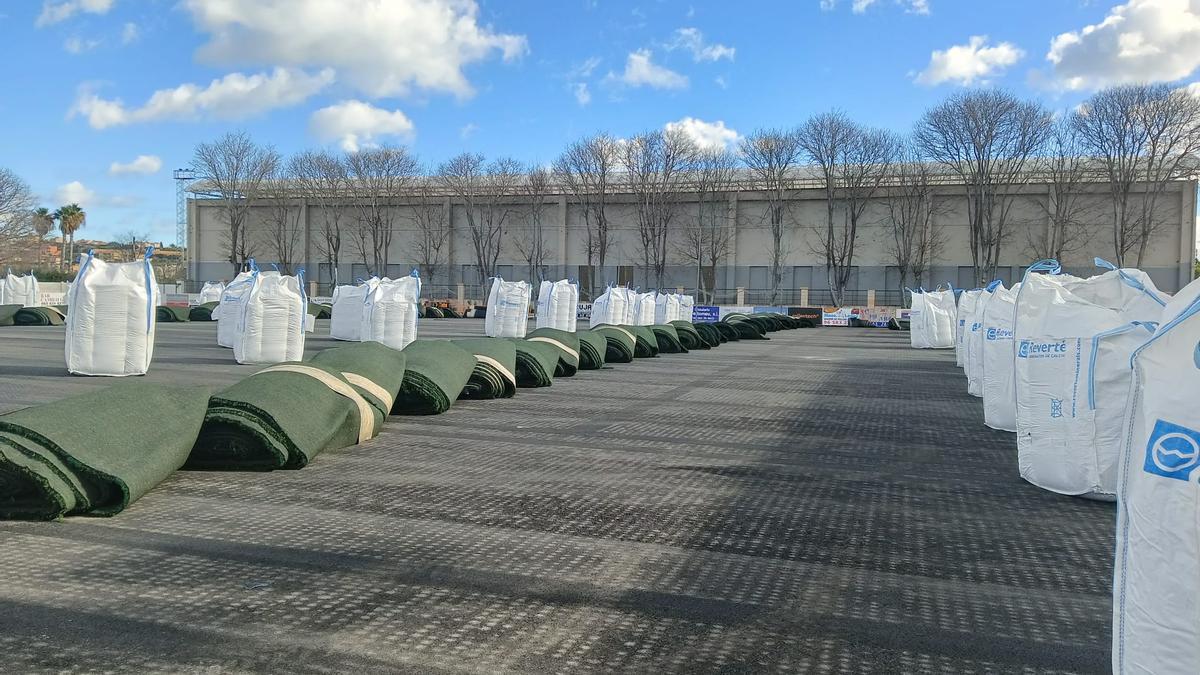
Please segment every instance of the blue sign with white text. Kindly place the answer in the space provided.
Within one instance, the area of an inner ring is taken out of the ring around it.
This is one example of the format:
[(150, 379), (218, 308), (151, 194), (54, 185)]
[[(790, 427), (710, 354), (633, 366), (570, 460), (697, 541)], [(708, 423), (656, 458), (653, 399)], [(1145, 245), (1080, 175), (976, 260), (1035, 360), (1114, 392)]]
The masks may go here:
[(692, 315), (691, 320), (693, 323), (700, 322), (715, 322), (719, 320), (719, 308), (715, 306), (694, 305), (692, 309)]

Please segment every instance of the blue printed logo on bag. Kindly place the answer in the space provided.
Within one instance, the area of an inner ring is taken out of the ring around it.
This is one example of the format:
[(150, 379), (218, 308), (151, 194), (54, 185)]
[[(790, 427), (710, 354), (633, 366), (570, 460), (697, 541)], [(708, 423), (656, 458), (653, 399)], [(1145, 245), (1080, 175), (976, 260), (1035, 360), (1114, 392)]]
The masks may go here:
[(990, 341), (1007, 340), (1011, 340), (1013, 337), (1013, 331), (993, 327), (986, 330), (986, 340)]
[(1064, 358), (1068, 349), (1067, 342), (1064, 340), (1048, 342), (1042, 342), (1031, 340), (1022, 340), (1019, 345), (1017, 354), (1018, 358)]
[(1192, 472), (1200, 463), (1200, 432), (1161, 419), (1156, 421), (1147, 445), (1144, 466), (1144, 472), (1178, 480), (1188, 481)]

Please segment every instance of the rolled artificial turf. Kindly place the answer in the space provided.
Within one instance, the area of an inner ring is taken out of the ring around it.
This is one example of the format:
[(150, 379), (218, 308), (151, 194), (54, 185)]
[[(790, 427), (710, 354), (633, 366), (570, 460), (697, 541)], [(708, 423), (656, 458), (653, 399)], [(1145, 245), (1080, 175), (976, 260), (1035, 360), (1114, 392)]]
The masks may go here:
[(161, 305), (156, 308), (156, 321), (165, 323), (172, 322), (186, 322), (190, 321), (190, 309), (187, 307), (169, 306)]
[(418, 415), (440, 414), (445, 412), (460, 395), (474, 371), (477, 360), (473, 353), (449, 341), (418, 339), (406, 346), (403, 351), (407, 357), (404, 380), (392, 410), (393, 414)]
[(723, 341), (738, 341), (740, 338), (740, 332), (735, 326), (730, 323), (722, 321), (717, 321), (709, 324), (718, 331)]
[(738, 339), (745, 340), (763, 340), (768, 339), (765, 334), (765, 330), (760, 323), (754, 321), (747, 318), (731, 316), (721, 320), (726, 324), (733, 327), (737, 332)]
[(579, 369), (586, 370), (601, 369), (604, 365), (608, 342), (604, 335), (588, 330), (576, 332), (580, 347)]
[(452, 343), (472, 353), (476, 360), (473, 371), (458, 398), (465, 399), (484, 399), (507, 398), (515, 395), (517, 386), (516, 369), (516, 345), (509, 340), (493, 338), (454, 339)]
[[(304, 467), (322, 452), (352, 445), (362, 440), (363, 414), (353, 399), (332, 389), (326, 383), (307, 374), (276, 370), (281, 367), (301, 367), (317, 373), (344, 388), (353, 389), (337, 368), (315, 363), (295, 362), (271, 366), (213, 395), (210, 399), (204, 421), (185, 467), (191, 469), (222, 470), (252, 470), (295, 469)], [(369, 406), (365, 413), (373, 429), (374, 418)]]
[(111, 516), (123, 510), (183, 465), (204, 419), (209, 393), (204, 387), (174, 387), (144, 382), (122, 382), (103, 389), (0, 416), (0, 518), (50, 519), (77, 514)]
[(16, 311), (12, 317), (13, 324), (20, 326), (58, 326), (64, 324), (64, 313), (53, 307), (24, 307)]
[(375, 420), (375, 430), (379, 429), (390, 413), (403, 382), (406, 370), (407, 357), (404, 352), (386, 346), (379, 342), (367, 341), (319, 351), (308, 359), (309, 363), (337, 370), (372, 407)]
[(681, 343), (679, 335), (675, 327), (670, 325), (653, 325), (649, 327), (654, 335), (657, 343), (658, 352), (666, 354), (685, 353), (689, 350)]
[(15, 303), (10, 305), (0, 305), (0, 326), (10, 326), (14, 325), (13, 317), (23, 306)]
[(590, 330), (592, 332), (604, 336), (606, 340), (605, 362), (610, 363), (631, 363), (634, 358), (637, 338), (628, 326), (619, 326), (608, 324), (601, 324)]
[(580, 340), (576, 333), (569, 332), (547, 327), (542, 327), (529, 332), (526, 337), (526, 341), (540, 341), (558, 348), (558, 364), (554, 372), (554, 377), (569, 377), (574, 375), (579, 368), (580, 360)]
[(332, 307), (329, 305), (319, 303), (309, 302), (307, 309), (307, 314), (314, 316), (315, 319), (330, 319)]
[(213, 321), (213, 312), (219, 304), (218, 302), (210, 302), (201, 304), (191, 308), (189, 312), (189, 321)]
[(657, 338), (649, 326), (624, 326), (635, 335), (636, 341), (634, 355), (635, 358), (649, 358), (656, 357), (659, 351)]
[(675, 328), (679, 341), (685, 350), (708, 349), (713, 345), (708, 344), (702, 337), (695, 326), (689, 321), (678, 320), (670, 322), (670, 325)]
[(698, 323), (692, 325), (695, 331), (709, 348), (717, 347), (725, 340), (716, 326), (710, 323)]
[(548, 343), (517, 338), (511, 338), (516, 348), (516, 366), (517, 386), (523, 388), (550, 387), (558, 364), (560, 349)]

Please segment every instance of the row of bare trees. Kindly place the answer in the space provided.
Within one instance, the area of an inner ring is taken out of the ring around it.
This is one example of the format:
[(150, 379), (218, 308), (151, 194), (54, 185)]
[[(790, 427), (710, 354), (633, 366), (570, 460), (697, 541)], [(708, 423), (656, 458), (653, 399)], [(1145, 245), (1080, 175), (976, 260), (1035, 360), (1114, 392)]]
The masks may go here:
[[(615, 214), (632, 208), (635, 254), (648, 284), (663, 286), (670, 259), (682, 259), (696, 268), (696, 289), (704, 293), (717, 286), (716, 270), (732, 250), (737, 192), (752, 189), (768, 234), (770, 301), (776, 302), (795, 235), (805, 230), (805, 245), (824, 265), (834, 303), (841, 304), (854, 282), (855, 261), (867, 226), (877, 228), (901, 287), (925, 281), (945, 242), (941, 218), (950, 202), (965, 203), (971, 257), (977, 283), (993, 278), (1014, 232), (1025, 232), (1024, 254), (1059, 258), (1087, 247), (1103, 222), (1110, 222), (1116, 263), (1140, 265), (1154, 236), (1164, 225), (1164, 197), (1173, 181), (1192, 173), (1200, 145), (1200, 99), (1161, 85), (1127, 85), (1099, 91), (1072, 112), (1055, 117), (1045, 106), (996, 89), (962, 90), (927, 110), (908, 135), (861, 125), (839, 110), (818, 114), (793, 129), (757, 129), (729, 149), (702, 148), (678, 130), (654, 130), (622, 140), (602, 133), (571, 143), (550, 166), (526, 166), (511, 158), (464, 153), (435, 166), (423, 166), (406, 148), (386, 146), (339, 154), (321, 150), (303, 152), (287, 159), (238, 132), (197, 147), (193, 165), (206, 191), (223, 202), (230, 264), (240, 268), (258, 247), (289, 272), (305, 251), (304, 209), (314, 226), (312, 243), (335, 274), (340, 263), (352, 260), (379, 274), (387, 272), (394, 235), (403, 217), (414, 238), (405, 245), (427, 278), (449, 259), (452, 203), (461, 213), (480, 282), (493, 275), (505, 246), (521, 255), (532, 279), (543, 275), (557, 248), (548, 238), (547, 212), (569, 202), (582, 222), (583, 250), (591, 278), (582, 279), (586, 293), (598, 287), (615, 245)], [(798, 191), (816, 188), (823, 198), (823, 218), (800, 215)], [(1036, 203), (1042, 212), (1035, 223), (1015, 208), (1019, 200)], [(263, 227), (247, 231), (249, 209), (261, 206)]]

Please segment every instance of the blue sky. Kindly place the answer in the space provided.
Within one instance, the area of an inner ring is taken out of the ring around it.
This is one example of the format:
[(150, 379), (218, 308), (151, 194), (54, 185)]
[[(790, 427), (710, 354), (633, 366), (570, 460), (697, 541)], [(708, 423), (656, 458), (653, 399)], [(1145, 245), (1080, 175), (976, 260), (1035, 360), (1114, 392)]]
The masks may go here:
[(174, 239), (174, 188), (170, 170), (187, 165), (195, 144), (239, 128), (286, 154), (309, 147), (352, 148), (383, 142), (405, 144), (431, 165), (465, 150), (547, 163), (570, 141), (601, 130), (620, 136), (679, 123), (705, 144), (729, 143), (758, 127), (795, 125), (813, 113), (840, 107), (861, 122), (904, 131), (931, 105), (960, 86), (1001, 86), (1060, 110), (1072, 107), (1097, 87), (1137, 79), (1191, 84), (1200, 65), (1200, 2), (1185, 0), (1002, 0), (796, 0), (772, 2), (529, 0), (9, 0), (0, 5), (0, 53), (4, 58), (7, 95), (0, 100), (0, 124), (6, 132), (0, 162), (26, 178), (48, 207), (79, 200), (90, 214), (83, 238), (109, 238), (131, 230), (170, 242)]

